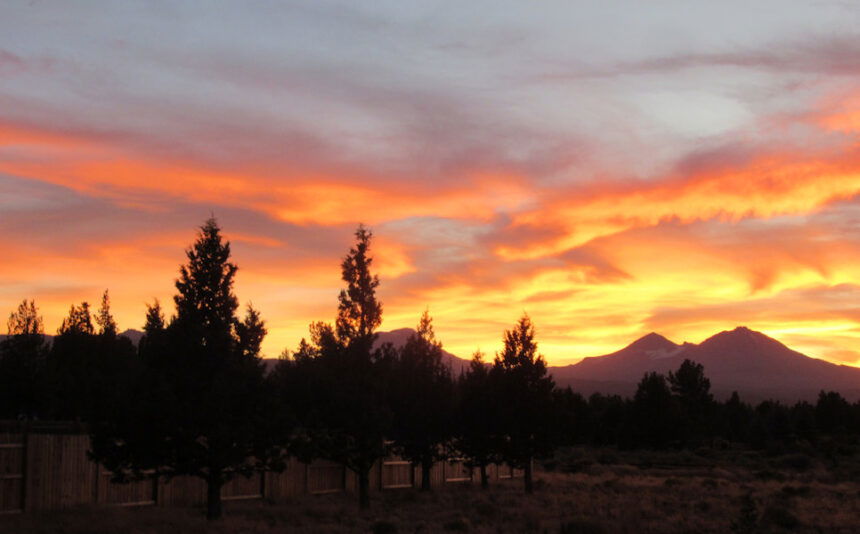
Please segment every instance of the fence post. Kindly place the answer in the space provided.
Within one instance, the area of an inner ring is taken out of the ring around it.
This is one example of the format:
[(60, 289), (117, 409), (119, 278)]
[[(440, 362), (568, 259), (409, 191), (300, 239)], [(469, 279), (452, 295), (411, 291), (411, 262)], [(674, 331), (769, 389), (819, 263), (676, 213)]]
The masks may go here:
[(309, 489), (310, 467), (310, 463), (306, 463), (305, 465), (304, 488), (304, 494), (306, 495), (310, 493)]
[(99, 464), (95, 461), (91, 461), (94, 467), (94, 473), (93, 496), (93, 503), (98, 505), (99, 501), (99, 495), (101, 472), (101, 468)]
[(24, 423), (21, 436), (22, 453), (21, 476), (21, 493), (20, 497), (21, 501), (20, 508), (22, 512), (26, 511), (28, 494), (27, 496), (28, 474), (28, 463), (27, 459), (28, 453), (28, 445), (29, 423)]

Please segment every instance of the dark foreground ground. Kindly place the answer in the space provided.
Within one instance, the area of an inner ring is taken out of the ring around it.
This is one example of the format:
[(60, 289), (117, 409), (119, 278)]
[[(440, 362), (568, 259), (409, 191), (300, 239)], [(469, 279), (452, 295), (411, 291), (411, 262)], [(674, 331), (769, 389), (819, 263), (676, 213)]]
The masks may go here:
[(287, 532), (318, 533), (372, 532), (381, 533), (452, 532), (643, 533), (647, 532), (686, 533), (763, 532), (860, 533), (860, 460), (856, 457), (825, 457), (794, 453), (769, 455), (749, 451), (652, 453), (582, 450), (565, 451), (539, 473), (535, 495), (524, 497), (520, 481), (502, 483), (483, 491), (477, 486), (448, 487), (426, 495), (409, 489), (375, 494), (371, 512), (360, 513), (353, 499), (342, 495), (308, 496), (283, 505), (263, 502), (227, 502), (225, 519), (208, 525), (199, 509), (114, 508), (84, 509), (37, 515), (0, 516), (0, 533), (78, 534), (245, 533), (268, 534)]

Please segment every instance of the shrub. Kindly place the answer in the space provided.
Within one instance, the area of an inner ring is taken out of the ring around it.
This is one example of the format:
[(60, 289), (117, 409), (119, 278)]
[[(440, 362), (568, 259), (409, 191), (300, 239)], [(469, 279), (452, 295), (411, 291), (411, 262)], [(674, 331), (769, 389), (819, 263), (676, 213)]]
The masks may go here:
[(587, 471), (594, 463), (591, 459), (579, 459), (564, 463), (561, 467), (561, 471), (567, 473), (578, 473)]
[(782, 473), (766, 469), (755, 472), (755, 476), (761, 480), (772, 480), (781, 481), (785, 480), (785, 476)]
[(792, 530), (797, 528), (801, 525), (799, 519), (783, 504), (767, 506), (763, 514), (763, 522), (786, 529)]
[(811, 489), (809, 485), (797, 486), (785, 485), (781, 491), (782, 495), (788, 497), (798, 497), (807, 496), (811, 494)]
[(758, 516), (755, 502), (750, 493), (741, 498), (741, 505), (737, 519), (732, 522), (731, 529), (734, 534), (751, 534), (755, 532), (758, 521)]
[(702, 486), (711, 489), (716, 489), (719, 485), (718, 481), (712, 478), (707, 478), (702, 481)]
[(373, 534), (396, 534), (398, 530), (396, 525), (388, 521), (381, 520), (376, 522), (371, 526), (371, 530)]
[(444, 529), (448, 531), (462, 532), (466, 532), (470, 530), (471, 525), (467, 518), (457, 518), (446, 522), (443, 526)]
[(812, 458), (804, 454), (789, 454), (791, 455), (786, 455), (778, 459), (775, 463), (778, 467), (790, 469), (803, 472), (811, 468), (812, 464)]
[(614, 464), (618, 463), (618, 459), (617, 455), (609, 451), (601, 451), (597, 456), (597, 461), (601, 464), (605, 465)]
[(604, 534), (608, 532), (601, 524), (593, 521), (582, 519), (568, 521), (562, 524), (559, 530), (559, 534)]

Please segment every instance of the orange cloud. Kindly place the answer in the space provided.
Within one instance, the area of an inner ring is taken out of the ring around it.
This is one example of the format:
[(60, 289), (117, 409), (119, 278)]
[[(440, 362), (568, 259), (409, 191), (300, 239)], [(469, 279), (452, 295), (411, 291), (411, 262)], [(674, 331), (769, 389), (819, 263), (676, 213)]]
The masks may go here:
[(109, 135), (60, 132), (0, 124), (0, 149), (25, 151), (17, 157), (0, 159), (0, 172), (23, 177), (35, 177), (39, 180), (71, 188), (76, 191), (135, 207), (145, 206), (147, 196), (172, 197), (190, 201), (255, 209), (290, 223), (334, 225), (359, 221), (373, 223), (400, 218), (427, 215), (442, 217), (490, 219), (498, 210), (516, 209), (533, 196), (524, 176), (504, 171), (472, 171), (460, 181), (440, 187), (408, 181), (381, 181), (354, 169), (336, 173), (305, 169), (288, 161), (272, 164), (247, 163), (239, 169), (191, 159), (154, 157), (112, 142)]
[(813, 114), (813, 121), (826, 130), (842, 132), (842, 133), (849, 134), (860, 132), (860, 93), (850, 93), (826, 97), (821, 104), (823, 111)]
[(512, 227), (550, 227), (565, 230), (559, 236), (544, 242), (528, 243), (516, 247), (500, 246), (496, 251), (505, 259), (538, 257), (575, 247), (595, 238), (639, 227), (652, 226), (668, 219), (686, 223), (712, 219), (733, 222), (749, 217), (766, 219), (781, 215), (809, 214), (833, 202), (860, 194), (860, 162), (855, 154), (840, 153), (815, 157), (789, 153), (759, 154), (739, 167), (698, 169), (688, 174), (673, 174), (660, 179), (620, 184), (595, 184), (588, 188), (553, 193), (538, 209), (518, 214), (513, 219)]

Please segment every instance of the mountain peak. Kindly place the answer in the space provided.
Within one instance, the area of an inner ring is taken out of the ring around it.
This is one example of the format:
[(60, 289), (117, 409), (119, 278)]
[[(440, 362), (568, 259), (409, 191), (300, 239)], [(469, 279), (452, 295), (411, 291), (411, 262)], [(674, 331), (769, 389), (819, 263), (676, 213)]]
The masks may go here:
[(743, 326), (739, 326), (734, 329), (723, 331), (705, 340), (702, 344), (717, 343), (726, 343), (750, 345), (756, 345), (764, 342), (769, 343), (774, 342), (778, 343), (777, 341), (762, 333)]
[(645, 351), (666, 350), (674, 350), (678, 345), (661, 335), (654, 332), (652, 332), (635, 341), (626, 348)]

